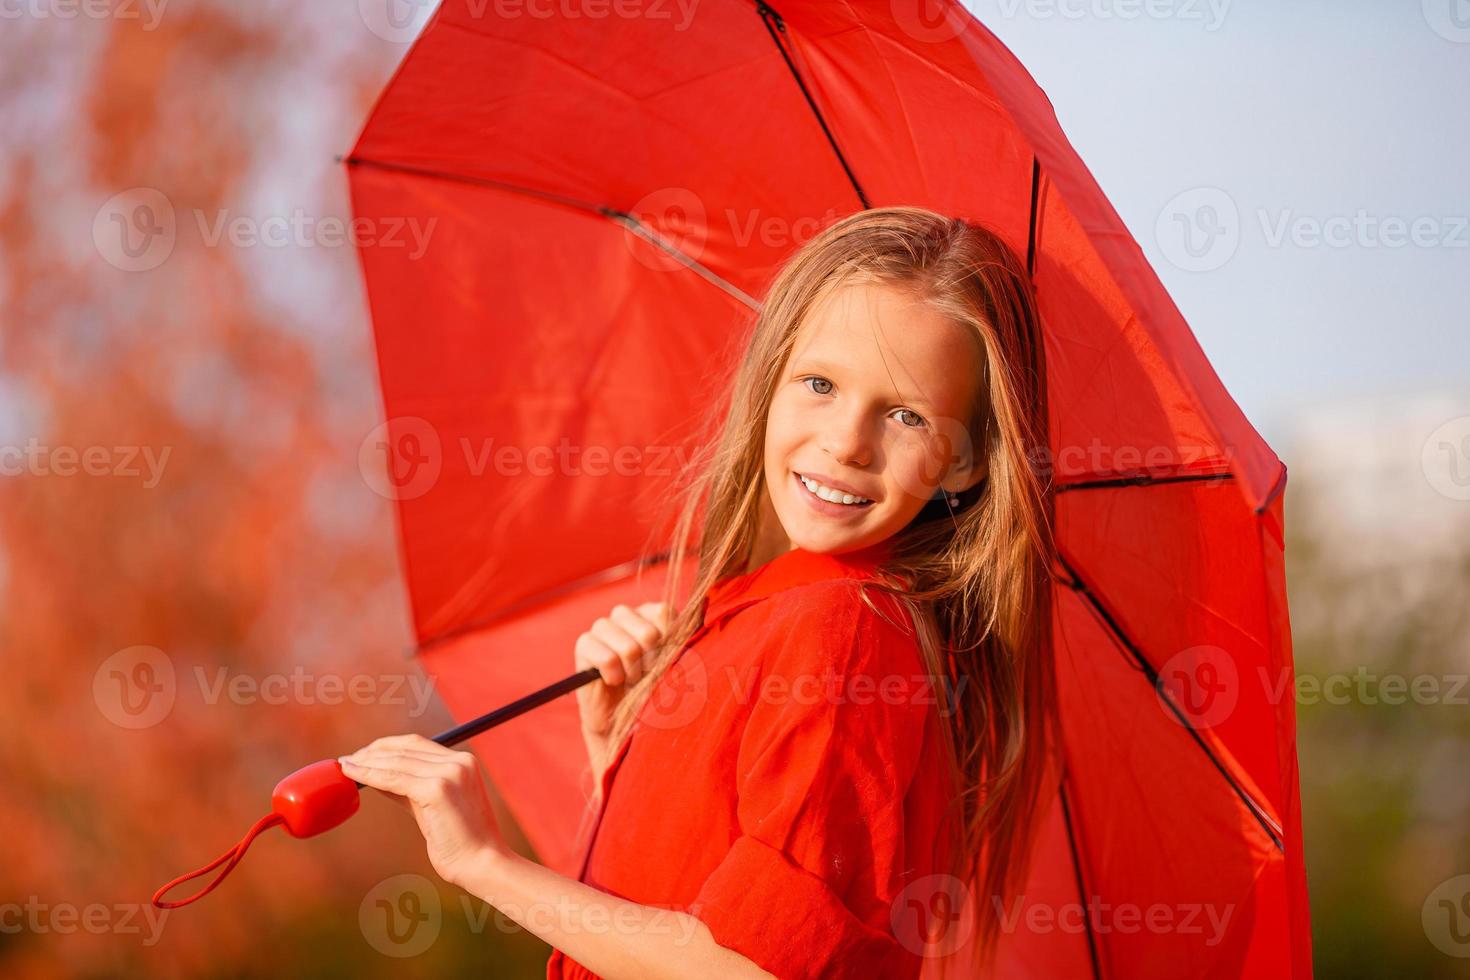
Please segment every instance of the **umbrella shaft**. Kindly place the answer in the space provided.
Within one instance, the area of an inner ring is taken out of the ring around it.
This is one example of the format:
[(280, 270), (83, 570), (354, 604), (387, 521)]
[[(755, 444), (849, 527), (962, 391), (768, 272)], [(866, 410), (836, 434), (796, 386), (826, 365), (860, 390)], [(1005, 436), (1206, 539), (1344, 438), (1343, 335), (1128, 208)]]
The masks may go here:
[(447, 747), (461, 742), (559, 697), (596, 679), (600, 676), (596, 668), (587, 668), (492, 711), (434, 736), (432, 741)]

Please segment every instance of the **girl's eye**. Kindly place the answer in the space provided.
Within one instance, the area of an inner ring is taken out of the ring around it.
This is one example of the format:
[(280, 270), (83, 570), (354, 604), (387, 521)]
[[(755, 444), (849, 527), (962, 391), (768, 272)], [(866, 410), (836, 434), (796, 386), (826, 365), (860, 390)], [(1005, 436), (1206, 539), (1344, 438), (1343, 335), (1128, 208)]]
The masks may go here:
[[(814, 393), (823, 395), (831, 393), (832, 383), (827, 379), (817, 376), (808, 376), (800, 379), (801, 383), (807, 385)], [(923, 427), (926, 423), (924, 417), (913, 411), (902, 407), (894, 413), (906, 427), (913, 428)], [(825, 386), (824, 388), (815, 386)]]

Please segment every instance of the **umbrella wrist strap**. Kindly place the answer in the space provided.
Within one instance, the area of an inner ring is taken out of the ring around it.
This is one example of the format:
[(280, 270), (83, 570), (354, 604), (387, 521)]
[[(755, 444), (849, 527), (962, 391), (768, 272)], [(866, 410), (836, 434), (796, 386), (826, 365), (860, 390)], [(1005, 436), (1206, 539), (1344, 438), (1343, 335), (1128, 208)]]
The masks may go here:
[[(273, 826), (285, 822), (281, 814), (273, 812), (259, 819), (238, 842), (210, 863), (192, 872), (175, 878), (160, 888), (153, 896), (152, 901), (155, 906), (167, 909), (185, 906), (201, 898), (219, 885), (241, 859), (256, 836)], [(225, 865), (219, 872), (204, 888), (192, 895), (179, 901), (163, 901), (163, 895), (180, 884), (208, 873), (221, 864)]]

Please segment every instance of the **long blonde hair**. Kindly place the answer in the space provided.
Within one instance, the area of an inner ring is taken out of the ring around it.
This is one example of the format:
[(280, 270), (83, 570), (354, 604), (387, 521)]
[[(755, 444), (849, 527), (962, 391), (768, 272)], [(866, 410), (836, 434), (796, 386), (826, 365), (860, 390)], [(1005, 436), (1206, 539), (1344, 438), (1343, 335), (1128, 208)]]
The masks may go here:
[(1020, 887), (1030, 851), (1031, 831), (1046, 767), (1053, 686), (1050, 648), (1051, 490), (1032, 465), (1047, 449), (1043, 351), (1032, 286), (1024, 264), (999, 236), (980, 225), (915, 207), (889, 207), (858, 212), (829, 226), (802, 246), (779, 270), (760, 309), (728, 398), (712, 405), (704, 440), (687, 480), (670, 500), (677, 517), (665, 545), (673, 556), (697, 557), (691, 588), (681, 608), (683, 561), (674, 561), (664, 599), (675, 610), (664, 639), (613, 715), (607, 744), (614, 748), (629, 732), (643, 703), (680, 649), (702, 624), (704, 598), (716, 581), (750, 570), (760, 528), (765, 423), (774, 390), (804, 316), (831, 288), (858, 280), (904, 288), (975, 333), (985, 357), (970, 434), (974, 451), (987, 465), (986, 475), (951, 510), (944, 499), (932, 501), (895, 537), (892, 555), (880, 571), (902, 577), (907, 588), (871, 584), (894, 595), (909, 610), (926, 665), (952, 698), (946, 748), (956, 789), (951, 830), (953, 874), (978, 883), (976, 927), (982, 955), (992, 951), (1000, 922), (991, 910)]

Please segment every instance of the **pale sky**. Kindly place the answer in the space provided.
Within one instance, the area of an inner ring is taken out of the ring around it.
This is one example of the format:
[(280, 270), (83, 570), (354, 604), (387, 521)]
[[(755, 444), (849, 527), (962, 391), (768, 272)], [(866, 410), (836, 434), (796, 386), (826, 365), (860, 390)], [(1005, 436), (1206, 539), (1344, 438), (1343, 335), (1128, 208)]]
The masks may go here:
[[(1449, 392), (1470, 415), (1470, 4), (1465, 0), (1362, 0), (1334, 3), (1305, 0), (966, 0), (966, 5), (1018, 56), (1049, 95), (1066, 133), (1139, 243), (1239, 405), (1273, 446), (1302, 413), (1341, 401), (1431, 389)], [(1205, 255), (1189, 254), (1177, 212), (1221, 230)]]

